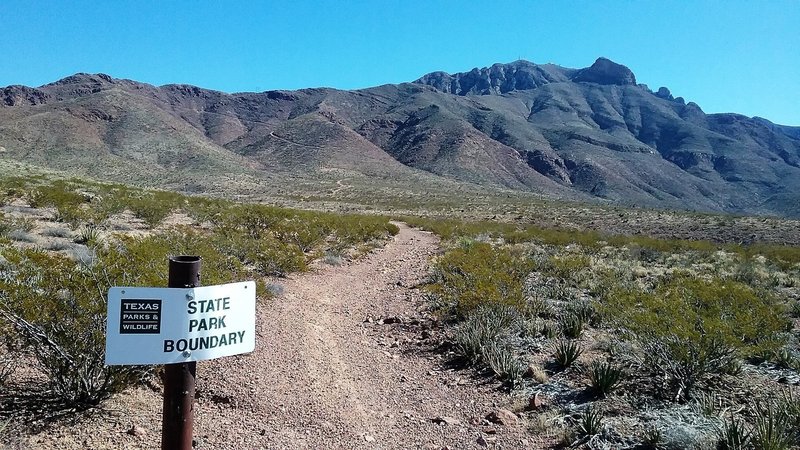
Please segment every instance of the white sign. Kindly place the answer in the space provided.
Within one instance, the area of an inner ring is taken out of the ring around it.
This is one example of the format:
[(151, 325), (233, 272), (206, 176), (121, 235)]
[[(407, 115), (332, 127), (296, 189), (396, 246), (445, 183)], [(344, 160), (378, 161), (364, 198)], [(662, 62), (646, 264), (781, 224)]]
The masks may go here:
[(108, 308), (105, 365), (124, 365), (169, 364), (205, 360), (251, 352), (255, 349), (255, 320), (256, 290), (254, 281), (193, 288), (164, 288), (112, 287), (108, 293)]

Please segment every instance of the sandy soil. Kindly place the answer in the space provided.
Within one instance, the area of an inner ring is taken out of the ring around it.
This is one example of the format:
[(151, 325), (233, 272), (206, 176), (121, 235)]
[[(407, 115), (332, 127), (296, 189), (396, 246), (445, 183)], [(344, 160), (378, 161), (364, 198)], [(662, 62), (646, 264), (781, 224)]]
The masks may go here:
[[(438, 241), (433, 235), (401, 225), (400, 232), (389, 244), (357, 261), (337, 266), (322, 264), (313, 271), (277, 281), (284, 291), (277, 298), (259, 305), (257, 320), (257, 347), (255, 353), (199, 363), (195, 423), (196, 449), (324, 448), (346, 449), (467, 448), (525, 448), (538, 447), (521, 427), (490, 424), (483, 419), (495, 407), (511, 401), (498, 391), (496, 385), (447, 368), (440, 355), (432, 351), (437, 327), (424, 311), (424, 299), (415, 287), (425, 278), (429, 259), (438, 251)], [(21, 437), (13, 448), (159, 448), (161, 396), (157, 389), (138, 388), (119, 395), (105, 405), (106, 411), (70, 425), (58, 425), (33, 436)], [(138, 433), (128, 433), (135, 425)]]

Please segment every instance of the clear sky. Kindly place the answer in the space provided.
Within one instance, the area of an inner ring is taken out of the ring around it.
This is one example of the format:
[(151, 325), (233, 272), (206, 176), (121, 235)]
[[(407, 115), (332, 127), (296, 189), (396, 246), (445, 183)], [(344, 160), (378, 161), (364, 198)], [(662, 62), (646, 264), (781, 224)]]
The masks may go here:
[(206, 1), (0, 0), (0, 86), (15, 84), (38, 86), (77, 72), (100, 72), (154, 84), (185, 83), (230, 92), (326, 86), (347, 89), (408, 81), (435, 70), (455, 72), (523, 58), (538, 63), (552, 62), (568, 67), (587, 67), (600, 55), (631, 67), (638, 80), (654, 89), (667, 85), (675, 95), (697, 103), (707, 112), (732, 112), (761, 116), (778, 123), (800, 126), (800, 0), (650, 1), (495, 1), (380, 0), (364, 1)]

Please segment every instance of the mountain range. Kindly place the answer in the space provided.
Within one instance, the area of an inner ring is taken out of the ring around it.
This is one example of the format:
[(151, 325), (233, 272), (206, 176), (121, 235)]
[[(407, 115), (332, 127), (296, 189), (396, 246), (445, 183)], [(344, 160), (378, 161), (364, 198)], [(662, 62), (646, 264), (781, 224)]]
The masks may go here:
[(215, 181), (245, 177), (255, 184), (292, 180), (308, 184), (331, 171), (365, 179), (392, 180), (414, 187), (449, 189), (460, 184), (486, 190), (532, 192), (550, 198), (663, 208), (800, 217), (800, 129), (736, 114), (707, 114), (696, 104), (674, 96), (665, 86), (655, 90), (638, 83), (631, 69), (601, 57), (589, 67), (578, 69), (520, 61), (459, 73), (432, 72), (412, 82), (350, 91), (325, 88), (230, 94), (188, 85), (156, 86), (101, 74), (77, 74), (40, 87), (10, 86), (0, 89), (0, 157), (116, 181), (141, 182), (179, 189), (190, 188), (187, 178), (203, 191), (204, 174)]

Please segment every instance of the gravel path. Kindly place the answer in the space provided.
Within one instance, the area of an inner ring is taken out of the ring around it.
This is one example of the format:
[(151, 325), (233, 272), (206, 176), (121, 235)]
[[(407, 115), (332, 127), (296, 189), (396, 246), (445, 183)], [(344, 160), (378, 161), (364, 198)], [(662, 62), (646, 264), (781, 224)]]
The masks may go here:
[[(314, 271), (280, 280), (284, 292), (274, 300), (259, 305), (257, 324), (257, 349), (251, 354), (198, 363), (198, 394), (195, 416), (197, 449), (303, 449), (486, 448), (529, 448), (520, 428), (489, 425), (481, 420), (502, 396), (494, 385), (471, 379), (468, 373), (445, 369), (439, 356), (430, 351), (429, 331), (433, 323), (425, 318), (421, 293), (415, 288), (426, 276), (429, 258), (438, 250), (438, 241), (433, 235), (400, 225), (400, 233), (384, 247), (357, 261), (339, 266), (321, 265)], [(19, 447), (27, 448), (159, 448), (161, 393), (142, 388), (128, 391), (108, 403), (111, 412), (68, 427), (58, 427), (28, 438)], [(126, 433), (134, 426), (140, 427), (138, 435)]]

